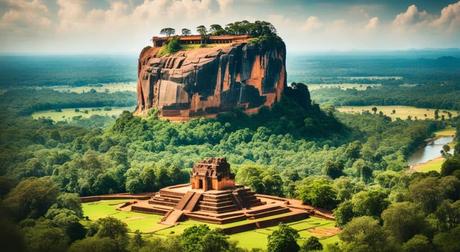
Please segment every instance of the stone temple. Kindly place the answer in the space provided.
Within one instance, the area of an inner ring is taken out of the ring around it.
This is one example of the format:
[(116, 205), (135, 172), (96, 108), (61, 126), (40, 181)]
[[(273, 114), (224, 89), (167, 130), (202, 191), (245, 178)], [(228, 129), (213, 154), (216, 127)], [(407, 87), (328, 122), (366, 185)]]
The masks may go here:
[(314, 213), (314, 210), (301, 205), (298, 201), (267, 195), (256, 194), (247, 187), (235, 184), (235, 175), (231, 172), (229, 163), (223, 158), (211, 158), (195, 164), (192, 170), (189, 184), (176, 185), (163, 188), (149, 199), (136, 201), (130, 204), (130, 210), (139, 212), (159, 214), (164, 215), (161, 224), (172, 225), (184, 220), (189, 219), (210, 223), (222, 224), (245, 220), (254, 220), (270, 216), (280, 216), (280, 218), (271, 220), (271, 225), (276, 225), (280, 222), (285, 222), (303, 219)]

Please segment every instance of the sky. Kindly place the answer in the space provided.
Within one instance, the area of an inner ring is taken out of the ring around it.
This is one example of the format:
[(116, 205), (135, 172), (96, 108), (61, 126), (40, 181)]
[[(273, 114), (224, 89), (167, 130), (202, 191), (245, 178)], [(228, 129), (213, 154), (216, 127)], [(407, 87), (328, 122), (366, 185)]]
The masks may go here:
[(300, 52), (401, 50), (435, 48), (460, 48), (460, 1), (434, 0), (391, 0), (387, 1), (361, 0), (223, 0), (99, 0), (0, 0), (0, 53), (5, 54), (51, 54), (138, 53), (145, 46), (150, 44), (151, 37), (158, 34), (161, 28), (172, 27), (179, 31), (183, 28), (190, 28), (193, 32), (198, 25), (225, 24), (240, 20), (264, 20), (272, 23), (285, 42), (289, 51)]

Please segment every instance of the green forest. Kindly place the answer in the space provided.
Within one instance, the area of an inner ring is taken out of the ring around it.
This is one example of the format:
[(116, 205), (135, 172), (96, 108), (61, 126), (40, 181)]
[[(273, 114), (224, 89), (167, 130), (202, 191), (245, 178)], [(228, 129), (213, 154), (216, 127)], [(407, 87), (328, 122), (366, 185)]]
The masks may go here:
[[(206, 157), (226, 157), (235, 173), (237, 181), (260, 193), (297, 198), (312, 206), (333, 210), (338, 226), (344, 228), (339, 237), (342, 242), (323, 249), (335, 251), (457, 251), (460, 245), (456, 238), (460, 235), (460, 144), (456, 143), (454, 155), (445, 154), (447, 159), (440, 173), (407, 173), (407, 157), (437, 130), (452, 126), (459, 130), (459, 121), (455, 119), (441, 121), (423, 120), (392, 120), (384, 115), (371, 113), (356, 115), (339, 113), (332, 107), (321, 108), (311, 100), (308, 88), (302, 83), (292, 83), (285, 93), (283, 100), (271, 109), (263, 109), (259, 114), (248, 116), (237, 110), (223, 114), (215, 119), (196, 119), (183, 123), (174, 123), (159, 119), (155, 110), (145, 118), (134, 116), (128, 111), (124, 112), (115, 120), (111, 119), (101, 124), (84, 123), (93, 119), (78, 119), (79, 123), (56, 122), (46, 119), (33, 120), (30, 113), (43, 109), (56, 109), (89, 104), (96, 106), (131, 105), (132, 94), (120, 92), (107, 94), (94, 92), (65, 94), (54, 91), (30, 91), (18, 89), (4, 93), (0, 102), (3, 109), (0, 113), (0, 186), (2, 237), (9, 239), (13, 251), (87, 251), (94, 248), (98, 251), (216, 251), (245, 251), (220, 232), (204, 226), (196, 226), (173, 238), (145, 240), (140, 233), (129, 234), (125, 223), (110, 217), (101, 219), (88, 226), (82, 225), (83, 216), (79, 196), (124, 192), (137, 193), (155, 191), (165, 186), (187, 182), (192, 164)], [(296, 231), (280, 224), (278, 231), (270, 235), (268, 251), (281, 251), (285, 248), (306, 251), (319, 247), (317, 240), (311, 239), (300, 247), (295, 243)]]
[(445, 109), (460, 110), (460, 94), (458, 81), (445, 81), (437, 83), (421, 84), (404, 86), (398, 85), (391, 85), (387, 84), (380, 87), (369, 87), (365, 90), (361, 91), (354, 89), (348, 89), (344, 90), (339, 88), (331, 88), (315, 90), (311, 93), (316, 102), (331, 104), (337, 106), (341, 106), (388, 105), (408, 105), (423, 108)]

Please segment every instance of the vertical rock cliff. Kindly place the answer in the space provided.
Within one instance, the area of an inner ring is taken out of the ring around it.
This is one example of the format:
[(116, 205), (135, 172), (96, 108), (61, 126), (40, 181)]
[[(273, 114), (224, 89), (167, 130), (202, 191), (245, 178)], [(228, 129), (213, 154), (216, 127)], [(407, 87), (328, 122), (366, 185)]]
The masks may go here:
[(279, 101), (286, 86), (286, 51), (284, 43), (270, 47), (252, 43), (247, 40), (231, 44), (217, 44), (202, 48), (197, 48), (180, 51), (171, 55), (159, 56), (160, 48), (148, 47), (144, 48), (139, 56), (137, 89), (138, 95), (138, 104), (135, 113), (141, 115), (153, 108), (158, 109), (161, 117), (173, 120), (186, 120), (193, 117), (202, 116), (212, 117), (222, 112), (240, 108), (248, 114), (257, 112), (263, 106), (271, 107), (275, 102)]

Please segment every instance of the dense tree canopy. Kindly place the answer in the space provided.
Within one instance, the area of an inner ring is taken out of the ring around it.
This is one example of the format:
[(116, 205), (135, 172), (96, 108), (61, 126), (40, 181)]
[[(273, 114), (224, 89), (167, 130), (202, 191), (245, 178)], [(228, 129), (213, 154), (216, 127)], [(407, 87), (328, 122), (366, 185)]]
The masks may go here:
[(280, 252), (291, 251), (295, 252), (299, 251), (300, 247), (297, 243), (297, 239), (300, 237), (297, 231), (285, 224), (280, 223), (276, 231), (271, 232), (273, 233), (268, 236), (268, 240), (267, 251), (270, 252)]

